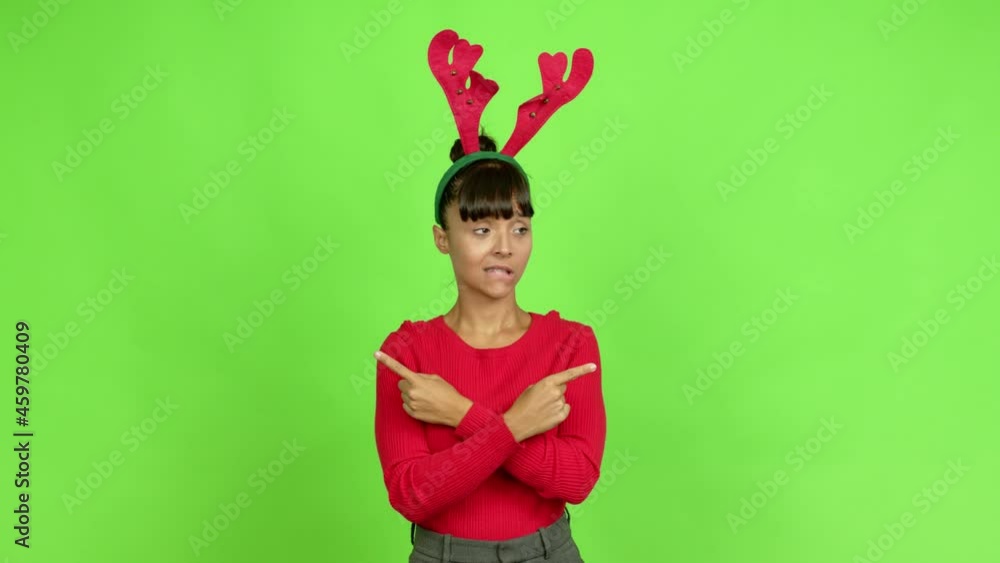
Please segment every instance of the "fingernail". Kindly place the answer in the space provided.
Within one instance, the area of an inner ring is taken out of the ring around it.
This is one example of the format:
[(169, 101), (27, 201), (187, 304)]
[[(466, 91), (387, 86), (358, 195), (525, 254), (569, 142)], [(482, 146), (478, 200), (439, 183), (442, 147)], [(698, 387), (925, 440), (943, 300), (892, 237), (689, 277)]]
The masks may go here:
[(591, 371), (597, 370), (596, 369), (596, 364), (592, 363), (588, 365)]
[(380, 358), (381, 356), (381, 352), (379, 351), (375, 351), (374, 354), (376, 358)]

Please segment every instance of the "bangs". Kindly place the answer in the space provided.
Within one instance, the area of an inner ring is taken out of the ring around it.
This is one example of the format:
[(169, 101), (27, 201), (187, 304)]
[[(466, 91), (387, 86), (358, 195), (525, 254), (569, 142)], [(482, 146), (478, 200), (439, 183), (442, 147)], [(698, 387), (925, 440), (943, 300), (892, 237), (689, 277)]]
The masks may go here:
[(477, 221), (485, 218), (510, 219), (518, 212), (522, 215), (529, 218), (533, 216), (529, 186), (526, 180), (517, 169), (505, 162), (494, 160), (486, 160), (473, 163), (462, 173), (460, 182), (456, 182), (458, 209), (462, 221)]

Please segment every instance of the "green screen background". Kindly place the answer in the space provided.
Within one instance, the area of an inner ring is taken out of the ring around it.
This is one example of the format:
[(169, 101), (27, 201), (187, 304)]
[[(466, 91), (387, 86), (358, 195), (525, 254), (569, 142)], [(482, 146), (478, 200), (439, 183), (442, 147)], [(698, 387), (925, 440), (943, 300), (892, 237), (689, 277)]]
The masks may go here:
[(17, 441), (11, 434), (2, 447), (4, 542), (0, 556), (18, 562), (404, 561), (409, 553), (409, 524), (389, 506), (373, 439), (375, 348), (406, 319), (425, 319), (445, 312), (455, 301), (451, 263), (432, 246), (432, 196), (456, 133), (441, 91), (426, 66), (426, 44), (446, 27), (486, 49), (476, 69), (501, 84), (482, 121), (500, 144), (511, 134), (517, 105), (540, 93), (537, 54), (586, 47), (595, 52), (595, 76), (577, 99), (557, 113), (518, 156), (534, 182), (534, 254), (516, 295), (521, 307), (591, 324), (600, 342), (609, 423), (603, 478), (583, 505), (570, 506), (575, 537), (586, 561), (919, 562), (997, 560), (999, 332), (1000, 279), (987, 265), (998, 252), (996, 4), (984, 1), (668, 2), (644, 8), (594, 0), (502, 3), (320, 2), (14, 2), (0, 6), (3, 125), (0, 218), (3, 365), (16, 369), (16, 322), (31, 326), (30, 425), (15, 425), (15, 376), (4, 381), (9, 431), (30, 431), (30, 549), (15, 546)]

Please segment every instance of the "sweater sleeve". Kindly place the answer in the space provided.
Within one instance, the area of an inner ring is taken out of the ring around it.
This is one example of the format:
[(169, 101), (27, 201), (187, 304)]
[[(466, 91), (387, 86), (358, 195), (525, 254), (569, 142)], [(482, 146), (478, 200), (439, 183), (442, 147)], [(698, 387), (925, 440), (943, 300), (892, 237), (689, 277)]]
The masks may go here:
[[(586, 325), (582, 325), (567, 344), (567, 353), (570, 359), (566, 369), (592, 362), (598, 366), (595, 371), (567, 383), (565, 398), (571, 409), (569, 416), (553, 430), (531, 437), (520, 443), (502, 465), (512, 476), (536, 489), (544, 498), (557, 498), (573, 504), (579, 504), (587, 498), (599, 478), (606, 437), (606, 416), (602, 388), (602, 368), (597, 341), (592, 329)], [(475, 404), (456, 429), (459, 438), (469, 438), (498, 420), (503, 423), (502, 415)]]
[[(403, 409), (398, 384), (402, 378), (378, 361), (376, 375), (375, 438), (390, 505), (409, 521), (419, 523), (454, 502), (467, 496), (500, 467), (503, 462), (520, 446), (502, 419), (493, 419), (482, 425), (465, 440), (446, 450), (431, 453), (424, 433), (425, 423), (409, 416)], [(408, 321), (388, 337), (380, 349), (410, 369), (416, 366), (416, 352)]]

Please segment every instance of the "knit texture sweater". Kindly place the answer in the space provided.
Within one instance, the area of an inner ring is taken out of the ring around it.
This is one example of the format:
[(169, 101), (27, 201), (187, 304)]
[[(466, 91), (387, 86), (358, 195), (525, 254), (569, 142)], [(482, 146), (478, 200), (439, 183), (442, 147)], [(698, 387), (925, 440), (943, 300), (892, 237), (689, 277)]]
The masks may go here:
[[(590, 326), (561, 318), (557, 310), (546, 314), (530, 313), (532, 321), (526, 333), (512, 344), (498, 348), (481, 349), (470, 346), (438, 316), (426, 321), (405, 321), (386, 338), (380, 349), (416, 373), (439, 375), (474, 404), (456, 427), (422, 422), (405, 413), (398, 383), (402, 378), (379, 362), (377, 366), (375, 438), (390, 505), (408, 520), (432, 531), (466, 539), (500, 541), (530, 534), (559, 520), (567, 503), (578, 504), (587, 498), (599, 478), (606, 437), (606, 416), (602, 390), (602, 369), (596, 337)], [(517, 442), (502, 416), (528, 386), (547, 376), (588, 363), (596, 363), (597, 369), (566, 384), (565, 399), (572, 409), (566, 419), (551, 430)]]

